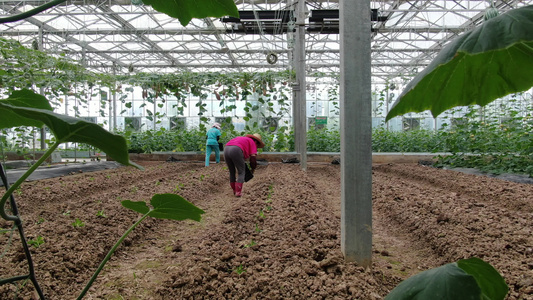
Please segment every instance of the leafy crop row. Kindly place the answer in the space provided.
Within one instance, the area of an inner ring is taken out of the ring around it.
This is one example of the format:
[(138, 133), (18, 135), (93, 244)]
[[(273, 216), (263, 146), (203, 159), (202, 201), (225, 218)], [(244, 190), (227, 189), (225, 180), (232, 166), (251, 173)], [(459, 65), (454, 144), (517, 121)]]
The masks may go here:
[[(528, 174), (533, 177), (533, 134), (529, 133), (533, 130), (533, 120), (531, 115), (513, 118), (501, 123), (500, 118), (478, 118), (477, 110), (473, 109), (460, 124), (446, 125), (440, 131), (422, 130), (400, 131), (389, 131), (381, 127), (373, 130), (372, 137), (372, 152), (393, 152), (408, 153), (412, 152), (447, 153), (438, 156), (436, 166), (471, 167), (478, 168), (484, 171), (496, 174), (506, 172)], [(142, 153), (148, 153), (157, 151), (196, 152), (205, 150), (205, 132), (197, 129), (186, 131), (171, 131), (162, 129), (157, 131), (131, 132), (125, 134), (128, 140), (129, 152)], [(307, 150), (311, 152), (340, 152), (340, 130), (330, 130), (326, 129), (318, 130), (310, 129), (307, 134)], [(294, 151), (293, 133), (274, 133), (257, 129), (267, 144), (263, 151), (270, 152), (281, 152)], [(226, 142), (235, 136), (246, 133), (232, 130), (223, 131), (222, 142)]]
[[(500, 118), (492, 116), (482, 118), (478, 109), (473, 108), (462, 118), (456, 118), (454, 126), (444, 124), (443, 129), (437, 131), (429, 130), (389, 131), (382, 127), (375, 128), (372, 133), (372, 152), (391, 152), (410, 153), (414, 152), (443, 153), (448, 154), (438, 156), (436, 166), (471, 167), (495, 174), (507, 172), (533, 175), (533, 120), (530, 114), (523, 117), (517, 116), (502, 122)], [(182, 130), (172, 130), (161, 129), (141, 131), (127, 131), (119, 133), (127, 138), (129, 153), (176, 152), (200, 152), (205, 150), (205, 131), (200, 129)], [(307, 133), (307, 150), (311, 152), (340, 152), (340, 130), (328, 129), (310, 129)], [(269, 152), (289, 152), (294, 151), (294, 137), (292, 131), (272, 133), (268, 130), (258, 129), (251, 129), (262, 134), (266, 146), (262, 151)], [(3, 138), (0, 142), (4, 150), (15, 150), (21, 152), (30, 152), (30, 149), (15, 146), (18, 140), (10, 140)], [(223, 128), (221, 142), (225, 143), (233, 137), (247, 133)], [(24, 142), (17, 145), (25, 146)]]

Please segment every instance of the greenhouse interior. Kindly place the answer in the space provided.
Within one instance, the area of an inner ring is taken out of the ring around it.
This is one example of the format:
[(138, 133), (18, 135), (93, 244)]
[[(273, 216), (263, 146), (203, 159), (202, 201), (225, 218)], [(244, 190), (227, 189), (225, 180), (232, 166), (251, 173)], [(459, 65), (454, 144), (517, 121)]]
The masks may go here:
[(276, 299), (452, 299), (533, 300), (533, 0), (450, 0), (438, 1), (286, 0), (0, 0), (0, 184), (6, 189), (0, 200), (0, 299)]
[[(340, 152), (340, 42), (339, 1), (249, 1), (235, 2), (240, 18), (230, 16), (194, 18), (185, 27), (179, 20), (138, 1), (66, 1), (19, 20), (8, 19), (39, 8), (45, 1), (2, 1), (0, 8), (5, 17), (0, 24), (3, 71), (0, 75), (1, 92), (7, 96), (14, 90), (28, 87), (45, 96), (50, 102), (55, 112), (98, 124), (107, 130), (127, 135), (132, 152), (176, 151), (204, 151), (203, 142), (145, 146), (153, 136), (165, 136), (176, 132), (191, 131), (191, 137), (201, 136), (215, 122), (222, 123), (224, 142), (241, 132), (261, 131), (269, 141), (264, 151), (278, 152), (293, 151), (299, 146), (294, 142), (296, 99), (303, 99), (305, 130), (308, 151)], [(533, 90), (527, 89), (508, 94), (485, 106), (457, 106), (434, 117), (428, 110), (401, 114), (386, 121), (386, 115), (411, 80), (425, 69), (443, 48), (455, 39), (481, 25), (491, 11), (499, 14), (532, 4), (527, 1), (370, 1), (371, 95), (371, 117), (374, 152), (502, 152), (497, 142), (490, 148), (478, 137), (474, 141), (469, 135), (496, 135), (500, 141), (507, 139), (512, 152), (527, 153), (531, 147), (523, 144), (531, 137), (522, 135), (531, 131), (531, 108), (533, 104)], [(3, 131), (4, 149), (45, 149), (52, 136), (48, 130), (19, 129)], [(294, 75), (297, 70), (303, 70), (303, 87)], [(301, 38), (296, 30), (300, 27), (304, 33)], [(66, 143), (60, 147), (70, 148), (75, 146)], [(303, 23), (297, 21), (299, 14), (304, 18)], [(514, 130), (496, 132), (504, 127)], [(295, 51), (302, 48), (303, 58)], [(453, 138), (450, 132), (462, 133)], [(412, 141), (423, 138), (414, 146)], [(141, 139), (145, 145), (136, 145)]]

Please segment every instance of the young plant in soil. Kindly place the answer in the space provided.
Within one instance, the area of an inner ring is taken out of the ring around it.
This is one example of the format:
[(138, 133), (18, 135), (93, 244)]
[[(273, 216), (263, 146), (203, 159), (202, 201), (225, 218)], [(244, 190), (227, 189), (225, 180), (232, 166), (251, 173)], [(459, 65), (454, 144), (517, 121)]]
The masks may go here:
[[(0, 203), (0, 215), (4, 220), (13, 222), (19, 233), (24, 253), (28, 263), (29, 271), (27, 275), (21, 275), (0, 280), (0, 285), (17, 281), (32, 282), (40, 299), (46, 299), (36, 279), (35, 270), (29, 249), (29, 245), (36, 247), (45, 242), (42, 237), (28, 241), (24, 234), (22, 222), (14, 196), (15, 191), (19, 190), (21, 185), (52, 153), (61, 144), (67, 142), (76, 142), (89, 144), (105, 151), (108, 155), (121, 164), (142, 168), (134, 163), (130, 162), (125, 139), (121, 136), (108, 132), (98, 125), (66, 116), (53, 113), (50, 105), (44, 97), (29, 90), (14, 91), (9, 98), (0, 101), (0, 113), (3, 117), (0, 121), (0, 128), (8, 128), (20, 126), (30, 126), (41, 127), (45, 124), (55, 136), (55, 141), (41, 158), (33, 165), (10, 187), (2, 165), (0, 163), (0, 173), (3, 183), (7, 190), (2, 196)], [(92, 285), (98, 275), (117, 248), (138, 224), (148, 217), (177, 220), (191, 219), (198, 222), (204, 212), (180, 196), (173, 194), (155, 194), (151, 200), (151, 209), (144, 201), (136, 202), (125, 200), (121, 202), (123, 206), (143, 214), (141, 218), (129, 228), (107, 254), (77, 299), (82, 299)], [(81, 227), (85, 225), (79, 218), (71, 224), (75, 227)], [(63, 215), (70, 215), (68, 211)]]
[(255, 246), (257, 243), (252, 239), (250, 243), (244, 245), (245, 248), (249, 248)]
[(76, 228), (84, 227), (85, 225), (85, 223), (78, 218), (77, 217), (73, 223), (72, 221), (72, 225), (75, 229)]
[(37, 236), (37, 238), (28, 240), (28, 244), (36, 248), (37, 248), (45, 242), (43, 237), (41, 236)]
[(245, 268), (242, 264), (240, 265), (233, 270), (233, 271), (239, 275), (244, 274), (242, 273), (246, 272), (246, 269)]

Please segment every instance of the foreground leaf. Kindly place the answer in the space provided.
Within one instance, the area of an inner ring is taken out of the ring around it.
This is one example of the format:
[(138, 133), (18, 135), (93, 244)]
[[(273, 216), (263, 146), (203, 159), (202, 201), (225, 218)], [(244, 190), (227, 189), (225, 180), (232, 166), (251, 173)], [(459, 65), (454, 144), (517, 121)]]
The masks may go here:
[(237, 17), (239, 16), (237, 8), (233, 0), (175, 0), (171, 1), (167, 0), (143, 0), (143, 4), (151, 5), (156, 10), (178, 19), (183, 26), (185, 26), (194, 18), (218, 17), (229, 16)]
[(427, 299), (438, 300), (447, 300), (452, 299), (456, 300), (467, 299), (480, 299), (481, 291), (473, 277), (467, 274), (454, 263), (451, 263), (437, 268), (428, 270), (415, 275), (400, 283), (385, 299), (388, 300), (405, 300), (414, 299), (423, 300)]
[(148, 213), (150, 210), (150, 209), (144, 201), (137, 201), (125, 200), (120, 203), (124, 206), (124, 207), (140, 213), (144, 215)]
[(473, 276), (481, 289), (483, 299), (504, 299), (508, 291), (508, 287), (503, 278), (494, 267), (480, 259), (475, 257), (468, 259), (457, 261), (458, 266), (467, 273)]
[[(0, 103), (8, 104), (19, 107), (26, 107), (42, 109), (53, 111), (47, 99), (44, 96), (37, 94), (30, 90), (24, 89), (25, 90), (15, 91), (6, 99), (0, 100)], [(13, 112), (9, 109), (0, 108), (0, 129), (24, 126), (42, 127), (43, 123), (37, 120), (29, 119), (19, 115)]]
[(36, 120), (41, 124), (45, 124), (53, 133), (58, 143), (71, 142), (76, 142), (89, 144), (96, 147), (121, 164), (134, 166), (140, 169), (143, 168), (129, 160), (129, 156), (127, 144), (124, 137), (109, 132), (100, 126), (96, 124), (68, 116), (57, 114), (49, 110), (26, 107), (19, 107), (8, 104), (0, 100), (0, 111), (6, 111), (20, 117), (17, 122), (22, 123), (17, 126), (32, 126)]
[(190, 219), (197, 221), (201, 221), (201, 215), (206, 212), (189, 202), (179, 195), (167, 193), (168, 194), (157, 194), (152, 197), (151, 204), (154, 208), (149, 215), (155, 218), (179, 220)]
[(496, 270), (489, 264), (477, 258), (470, 258), (425, 271), (411, 277), (400, 283), (385, 299), (388, 300), (422, 300), (426, 299), (439, 300), (446, 300), (451, 299), (455, 300), (480, 299), (500, 300), (504, 299), (507, 293), (507, 286)]
[(446, 110), (453, 107), (477, 104), (482, 106), (509, 94), (528, 90), (533, 84), (533, 6), (520, 7), (486, 21), (480, 26), (473, 30), (462, 35), (448, 44), (427, 67), (410, 82), (396, 101), (386, 117), (387, 121), (396, 116), (411, 112), (419, 112), (430, 110), (434, 118)]
[(145, 202), (141, 201), (134, 202), (129, 200), (122, 201), (122, 205), (127, 208), (131, 209), (142, 214), (147, 214), (152, 217), (162, 219), (182, 220), (189, 219), (197, 221), (201, 221), (201, 215), (206, 212), (189, 202), (179, 195), (167, 193), (168, 194), (155, 194), (152, 198), (150, 203), (154, 207), (151, 211)]

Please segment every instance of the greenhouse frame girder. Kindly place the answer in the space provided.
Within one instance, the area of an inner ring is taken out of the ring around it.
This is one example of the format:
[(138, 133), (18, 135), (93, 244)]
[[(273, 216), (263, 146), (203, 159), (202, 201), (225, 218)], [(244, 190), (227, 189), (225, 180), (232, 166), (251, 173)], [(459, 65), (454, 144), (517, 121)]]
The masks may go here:
[[(294, 15), (289, 13), (294, 7), (294, 2), (273, 0), (257, 1), (242, 0), (236, 3), (238, 10), (247, 12), (246, 21), (254, 22), (250, 34), (236, 33), (232, 24), (221, 22), (221, 18), (193, 19), (186, 28), (177, 21), (144, 5), (137, 6), (126, 0), (90, 1), (68, 1), (22, 21), (0, 24), (0, 36), (17, 40), (29, 48), (37, 39), (43, 50), (53, 55), (64, 55), (72, 60), (84, 63), (87, 68), (96, 72), (114, 72), (121, 75), (132, 72), (167, 73), (184, 71), (199, 72), (221, 72), (228, 70), (243, 72), (255, 72), (291, 69), (294, 43)], [(371, 49), (373, 82), (386, 82), (392, 79), (412, 74), (423, 69), (450, 40), (480, 24), (487, 8), (491, 5), (490, 1), (472, 0), (450, 1), (397, 0), (393, 1), (371, 1), (372, 14)], [(339, 35), (335, 33), (306, 32), (306, 63), (308, 72), (339, 73)], [(338, 26), (338, 18), (325, 12), (338, 12), (339, 0), (306, 1), (306, 14), (305, 26), (309, 28), (321, 22), (331, 27)], [(0, 17), (10, 16), (30, 10), (48, 1), (36, 0), (1, 0), (0, 5)], [(496, 0), (491, 3), (502, 13), (510, 9), (533, 4), (533, 0), (516, 0), (506, 1)], [(283, 22), (265, 24), (267, 16), (276, 14), (284, 16)], [(268, 53), (277, 53), (278, 59), (275, 64), (269, 64), (266, 59)], [(325, 16), (323, 21), (315, 18), (321, 12)], [(283, 32), (283, 34), (267, 34), (270, 32)]]

